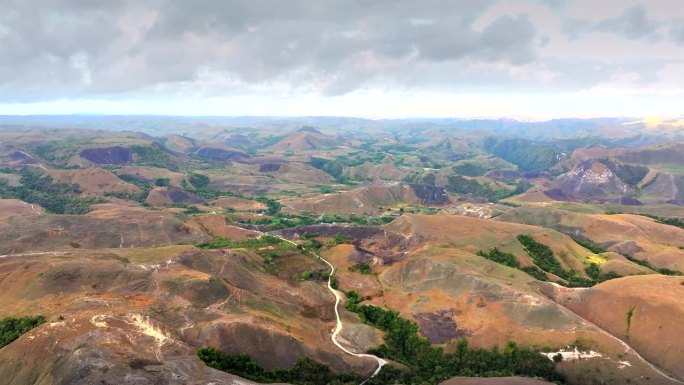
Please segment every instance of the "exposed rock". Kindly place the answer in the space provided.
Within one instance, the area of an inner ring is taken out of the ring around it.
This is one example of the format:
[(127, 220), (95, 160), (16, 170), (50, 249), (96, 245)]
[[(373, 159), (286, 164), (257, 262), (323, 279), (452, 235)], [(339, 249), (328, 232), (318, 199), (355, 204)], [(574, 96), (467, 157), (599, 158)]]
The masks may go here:
[(585, 161), (580, 164), (568, 172), (560, 176), (551, 184), (552, 188), (547, 191), (547, 195), (553, 199), (558, 200), (576, 200), (593, 199), (603, 201), (628, 195), (634, 193), (634, 189), (620, 179), (610, 167), (603, 163), (596, 161)]

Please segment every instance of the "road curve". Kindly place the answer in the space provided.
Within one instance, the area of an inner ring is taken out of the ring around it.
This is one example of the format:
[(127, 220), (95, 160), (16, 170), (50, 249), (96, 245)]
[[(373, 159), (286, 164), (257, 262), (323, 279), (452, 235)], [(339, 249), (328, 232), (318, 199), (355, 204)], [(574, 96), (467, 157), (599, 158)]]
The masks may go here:
[[(567, 307), (561, 304), (538, 289), (536, 290), (539, 294), (549, 299), (554, 303), (566, 309), (589, 325), (593, 326), (595, 328), (601, 333), (616, 341), (625, 348), (625, 352), (629, 352), (639, 359), (649, 367), (656, 372), (667, 379), (680, 384), (684, 384), (684, 382), (665, 372), (639, 354), (638, 351), (626, 342), (606, 330), (589, 320), (583, 317)], [(555, 283), (550, 283), (555, 286), (559, 285)]]
[[(341, 350), (347, 354), (361, 358), (370, 358), (374, 360), (378, 363), (378, 367), (371, 376), (362, 382), (361, 385), (378, 374), (387, 361), (374, 355), (355, 353), (349, 350), (343, 346), (337, 341), (337, 337), (342, 330), (343, 326), (339, 311), (339, 305), (341, 301), (341, 296), (338, 290), (334, 289), (332, 286), (332, 279), (335, 272), (335, 267), (327, 260), (315, 252), (309, 250), (313, 255), (328, 265), (331, 269), (327, 284), (328, 289), (332, 292), (335, 297), (335, 307), (334, 307), (336, 319), (336, 326), (331, 336), (331, 341)], [(293, 245), (297, 246), (296, 243), (280, 236), (272, 234), (269, 234)]]

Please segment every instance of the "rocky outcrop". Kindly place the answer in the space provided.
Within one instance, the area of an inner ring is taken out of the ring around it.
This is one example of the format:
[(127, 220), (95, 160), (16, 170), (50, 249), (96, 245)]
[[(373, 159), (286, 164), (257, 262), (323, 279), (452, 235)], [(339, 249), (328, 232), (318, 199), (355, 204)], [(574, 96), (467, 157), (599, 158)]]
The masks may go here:
[(592, 199), (602, 201), (628, 196), (633, 194), (636, 191), (626, 183), (622, 181), (608, 165), (598, 161), (585, 161), (580, 164), (568, 172), (560, 176), (551, 184), (551, 188), (547, 190), (546, 194), (553, 199), (560, 200), (577, 200)]

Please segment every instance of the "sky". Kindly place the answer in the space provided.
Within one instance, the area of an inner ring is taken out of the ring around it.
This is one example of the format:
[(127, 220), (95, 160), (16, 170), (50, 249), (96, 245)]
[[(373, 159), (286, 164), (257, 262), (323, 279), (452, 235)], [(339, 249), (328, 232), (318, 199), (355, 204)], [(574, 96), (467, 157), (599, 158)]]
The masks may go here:
[(49, 114), (125, 114), (259, 116), (353, 116), (373, 118), (434, 117), (502, 117), (524, 119), (618, 116), (641, 117), (675, 117), (684, 115), (684, 9), (679, 0), (189, 0), (130, 0), (108, 1), (74, 0), (0, 0), (0, 115)]

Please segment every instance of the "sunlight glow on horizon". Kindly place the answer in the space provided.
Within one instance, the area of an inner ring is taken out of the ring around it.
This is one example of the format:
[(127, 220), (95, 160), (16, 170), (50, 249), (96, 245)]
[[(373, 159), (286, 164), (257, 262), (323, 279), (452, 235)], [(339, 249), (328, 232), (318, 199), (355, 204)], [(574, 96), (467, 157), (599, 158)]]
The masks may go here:
[(0, 104), (0, 115), (68, 115), (81, 114), (104, 115), (154, 115), (187, 116), (338, 116), (376, 119), (429, 118), (507, 118), (525, 120), (544, 120), (558, 118), (635, 117), (654, 119), (670, 119), (682, 116), (681, 101), (675, 97), (638, 97), (600, 92), (581, 92), (561, 94), (514, 94), (508, 93), (486, 94), (456, 94), (431, 92), (409, 93), (390, 93), (379, 91), (356, 91), (342, 96), (324, 97), (316, 95), (299, 95), (288, 97), (254, 95), (204, 98), (138, 99), (62, 99), (51, 101)]

